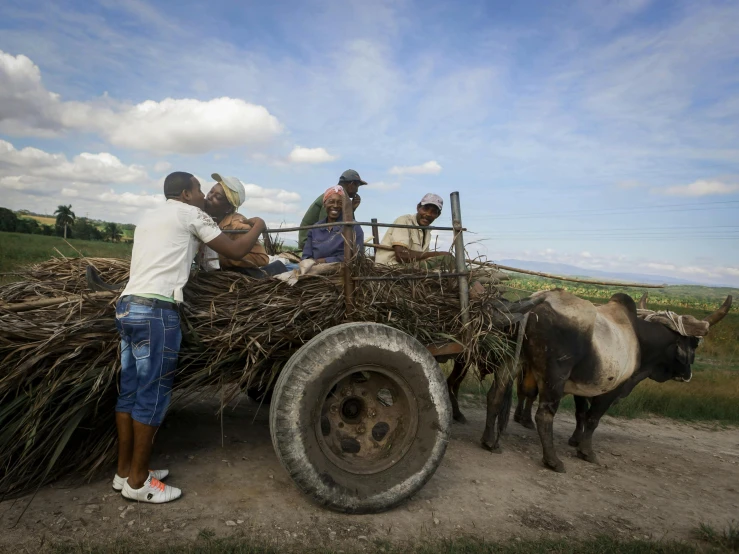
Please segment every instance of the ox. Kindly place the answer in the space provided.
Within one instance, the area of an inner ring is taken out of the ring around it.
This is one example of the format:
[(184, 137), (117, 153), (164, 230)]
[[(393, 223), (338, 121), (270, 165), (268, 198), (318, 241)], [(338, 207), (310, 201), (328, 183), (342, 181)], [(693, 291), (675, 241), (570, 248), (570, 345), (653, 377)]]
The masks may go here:
[[(557, 456), (553, 442), (553, 420), (562, 397), (566, 394), (574, 394), (576, 406), (576, 428), (568, 444), (577, 446), (577, 456), (589, 462), (598, 463), (592, 448), (592, 436), (602, 416), (614, 401), (628, 395), (638, 383), (647, 378), (662, 382), (673, 379), (688, 382), (692, 376), (691, 367), (700, 338), (680, 334), (662, 323), (638, 318), (635, 301), (627, 294), (614, 294), (605, 305), (598, 306), (564, 291), (554, 290), (535, 294), (544, 300), (531, 310), (526, 325), (521, 357), (523, 373), (519, 389), (529, 405), (538, 392), (539, 403), (535, 418), (543, 450), (543, 464), (556, 471), (564, 472), (564, 464)], [(482, 441), (484, 447), (496, 452), (501, 432), (505, 427), (510, 407), (514, 374), (499, 369), (487, 397), (487, 419)], [(728, 296), (722, 306), (702, 322), (686, 316), (686, 321), (691, 322), (696, 334), (705, 335), (710, 327), (725, 317), (731, 307), (732, 297)], [(518, 417), (524, 422), (526, 418), (519, 399)]]

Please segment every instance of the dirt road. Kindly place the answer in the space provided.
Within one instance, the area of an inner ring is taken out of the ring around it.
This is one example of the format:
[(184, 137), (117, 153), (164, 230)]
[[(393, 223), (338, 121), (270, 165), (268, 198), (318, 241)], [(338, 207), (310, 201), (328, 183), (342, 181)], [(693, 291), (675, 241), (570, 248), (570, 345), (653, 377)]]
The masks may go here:
[(560, 475), (543, 468), (537, 433), (512, 422), (502, 442), (503, 454), (490, 454), (478, 445), (484, 422), (484, 412), (477, 399), (468, 398), (463, 404), (470, 423), (455, 426), (444, 462), (427, 486), (407, 503), (390, 512), (378, 515), (347, 516), (319, 509), (298, 492), (274, 456), (267, 426), (268, 410), (245, 400), (225, 413), (223, 447), (220, 423), (214, 415), (218, 401), (210, 399), (173, 410), (160, 434), (154, 466), (171, 469), (170, 482), (184, 489), (184, 498), (167, 506), (135, 505), (113, 492), (108, 479), (75, 488), (61, 488), (61, 484), (42, 489), (17, 526), (11, 527), (27, 500), (0, 503), (0, 549), (18, 551), (21, 544), (34, 551), (41, 541), (88, 540), (93, 542), (147, 533), (154, 540), (171, 543), (195, 538), (202, 529), (212, 528), (218, 536), (246, 532), (289, 543), (354, 547), (366, 544), (474, 534), (491, 540), (545, 535), (579, 537), (604, 533), (622, 537), (687, 539), (700, 521), (723, 527), (729, 520), (739, 518), (739, 429), (716, 429), (706, 425), (686, 425), (663, 419), (621, 420), (605, 417), (595, 436), (601, 467), (578, 460), (567, 443), (574, 421), (569, 414), (559, 414), (555, 423), (555, 441), (568, 472)]

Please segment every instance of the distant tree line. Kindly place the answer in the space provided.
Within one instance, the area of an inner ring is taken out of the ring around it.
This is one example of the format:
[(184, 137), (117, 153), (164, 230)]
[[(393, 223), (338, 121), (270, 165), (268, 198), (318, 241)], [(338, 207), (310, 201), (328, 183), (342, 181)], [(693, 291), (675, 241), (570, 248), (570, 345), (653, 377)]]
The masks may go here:
[(76, 217), (71, 206), (60, 205), (55, 212), (56, 220), (54, 225), (44, 224), (30, 217), (21, 217), (16, 213), (6, 208), (0, 207), (0, 231), (65, 237), (86, 240), (95, 240), (117, 242), (123, 238), (124, 231), (133, 231), (136, 227), (131, 224), (121, 224), (110, 222), (102, 222), (83, 217)]

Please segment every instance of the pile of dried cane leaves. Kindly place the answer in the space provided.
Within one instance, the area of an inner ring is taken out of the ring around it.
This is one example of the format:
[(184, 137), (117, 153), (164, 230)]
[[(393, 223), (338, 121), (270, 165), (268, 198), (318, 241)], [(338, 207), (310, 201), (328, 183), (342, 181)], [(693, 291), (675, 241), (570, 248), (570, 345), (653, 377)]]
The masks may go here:
[[(21, 281), (0, 286), (0, 497), (17, 496), (71, 472), (89, 479), (100, 468), (108, 468), (115, 455), (114, 407), (117, 395), (118, 338), (114, 322), (115, 295), (88, 297), (85, 270), (88, 264), (97, 268), (105, 282), (118, 283), (128, 279), (128, 260), (92, 258), (54, 259), (25, 269)], [(194, 273), (185, 290), (185, 303), (182, 310), (184, 337), (174, 395), (175, 402), (210, 385), (221, 385), (226, 404), (244, 389), (266, 391), (292, 353), (318, 333), (347, 320), (340, 276), (302, 277), (294, 287), (274, 279), (255, 280), (232, 272)], [(432, 277), (424, 279), (362, 281), (355, 291), (351, 320), (381, 322), (400, 329), (429, 344), (462, 337), (457, 279)], [(471, 310), (469, 361), (476, 364), (509, 355), (510, 347), (507, 337), (494, 326), (488, 307), (498, 293), (492, 288), (473, 302)], [(358, 259), (353, 269), (355, 275), (380, 277), (424, 275), (425, 269), (391, 269)], [(12, 311), (7, 304), (76, 295), (84, 296), (57, 305), (23, 312)]]

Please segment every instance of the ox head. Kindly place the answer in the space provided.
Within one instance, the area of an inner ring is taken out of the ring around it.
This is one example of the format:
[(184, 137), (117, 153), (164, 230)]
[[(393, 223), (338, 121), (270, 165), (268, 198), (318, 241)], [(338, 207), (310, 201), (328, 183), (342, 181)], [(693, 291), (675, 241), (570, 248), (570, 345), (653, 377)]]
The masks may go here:
[[(655, 369), (650, 376), (654, 381), (663, 382), (671, 379), (686, 382), (690, 381), (692, 374), (691, 367), (695, 359), (695, 352), (700, 342), (701, 338), (694, 336), (684, 336), (672, 330), (665, 328), (663, 329), (671, 335), (665, 340), (661, 341), (664, 347), (662, 361)], [(702, 320), (708, 323), (708, 328), (718, 323), (727, 315), (732, 304), (732, 296), (729, 295), (720, 308)], [(646, 293), (639, 302), (639, 308), (646, 308)]]

